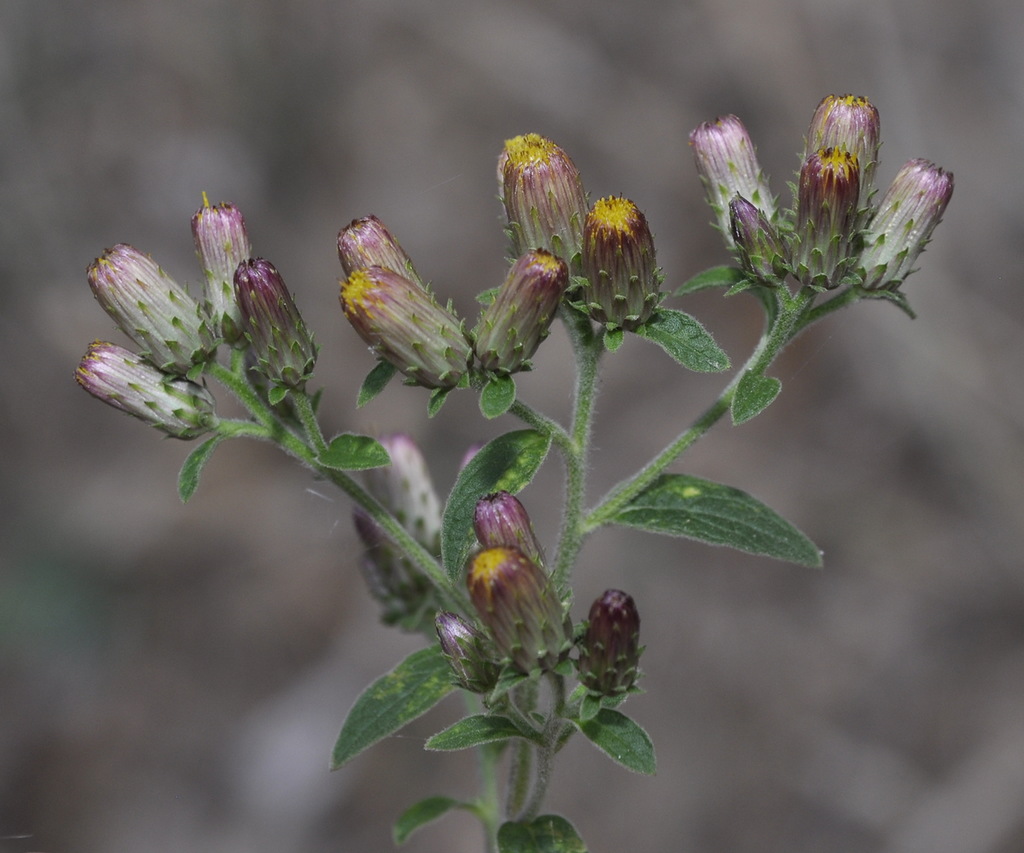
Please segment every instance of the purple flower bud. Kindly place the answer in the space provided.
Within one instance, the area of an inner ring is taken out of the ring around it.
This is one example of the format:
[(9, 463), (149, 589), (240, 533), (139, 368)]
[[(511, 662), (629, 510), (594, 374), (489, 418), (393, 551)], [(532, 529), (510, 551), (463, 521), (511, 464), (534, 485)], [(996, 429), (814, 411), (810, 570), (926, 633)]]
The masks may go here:
[(75, 373), (76, 382), (97, 399), (140, 419), (176, 438), (191, 439), (210, 431), (217, 426), (214, 399), (204, 387), (182, 378), (164, 373), (131, 352), (111, 343), (97, 341), (90, 345)]
[(454, 613), (443, 611), (436, 614), (435, 629), (444, 655), (448, 660), (458, 685), (472, 692), (481, 694), (490, 692), (497, 682), (499, 668), (491, 656), (486, 638), (463, 618)]
[(568, 269), (563, 260), (543, 249), (528, 251), (512, 265), (505, 281), (492, 302), (485, 308), (473, 333), (475, 351), (484, 369), (506, 374), (529, 368), (529, 360), (547, 334), (569, 282)]
[(778, 233), (761, 211), (741, 196), (736, 196), (730, 203), (730, 227), (741, 265), (746, 272), (760, 283), (767, 286), (778, 286), (788, 271), (787, 250)]
[(347, 277), (357, 270), (377, 266), (399, 273), (422, 287), (423, 283), (416, 271), (410, 258), (383, 223), (375, 215), (355, 220), (340, 231), (338, 238), (338, 251), (340, 262)]
[(282, 278), (272, 263), (260, 257), (244, 261), (234, 273), (235, 296), (240, 310), (243, 328), (256, 356), (259, 371), (274, 383), (290, 388), (301, 388), (312, 374), (318, 349), (310, 332), (303, 321)]
[(657, 270), (653, 239), (645, 217), (632, 201), (619, 197), (607, 197), (597, 201), (587, 215), (584, 232), (583, 273), (588, 281), (583, 293), (591, 318), (612, 328), (633, 330), (648, 320), (659, 303), (660, 276)]
[(812, 153), (804, 162), (799, 178), (796, 220), (796, 246), (793, 253), (794, 272), (801, 283), (831, 289), (842, 285), (854, 259), (850, 257), (852, 244), (857, 234), (856, 227), (860, 186), (860, 173), (856, 155), (844, 150), (828, 148)]
[(238, 265), (253, 255), (244, 219), (239, 209), (229, 202), (211, 206), (204, 195), (204, 205), (192, 216), (191, 225), (196, 249), (206, 282), (206, 309), (226, 343), (233, 344), (242, 340), (241, 315), (234, 296), (234, 275)]
[(639, 643), (639, 616), (633, 599), (626, 593), (612, 589), (605, 592), (591, 607), (586, 632), (580, 646), (581, 650), (577, 664), (581, 682), (594, 693), (606, 696), (620, 695), (630, 689), (638, 676), (638, 663), (641, 650)]
[(439, 499), (433, 485), (426, 462), (416, 442), (408, 435), (397, 434), (380, 437), (380, 442), (390, 454), (391, 465), (366, 471), (364, 475), (368, 489), (374, 497), (392, 513), (413, 537), (433, 554), (440, 554), (441, 507)]
[(580, 173), (566, 153), (553, 142), (534, 133), (508, 139), (498, 162), (499, 191), (505, 210), (512, 257), (518, 257), (531, 249), (543, 248), (563, 259), (574, 271), (582, 245), (582, 230), (588, 207)]
[(692, 131), (689, 138), (697, 170), (704, 185), (707, 201), (716, 214), (717, 224), (729, 247), (733, 248), (730, 226), (729, 204), (736, 195), (742, 196), (763, 212), (769, 221), (774, 222), (776, 217), (775, 201), (758, 162), (754, 146), (746, 129), (738, 117), (728, 115), (702, 124)]
[(478, 541), (483, 548), (500, 547), (513, 547), (518, 549), (527, 557), (540, 566), (544, 565), (543, 551), (534, 531), (529, 517), (521, 502), (513, 495), (506, 491), (500, 491), (481, 498), (476, 504), (473, 521), (474, 529)]
[(878, 110), (864, 97), (847, 94), (842, 96), (828, 95), (819, 104), (812, 118), (808, 132), (804, 156), (805, 160), (820, 149), (832, 148), (847, 151), (855, 156), (860, 170), (860, 189), (858, 205), (861, 210), (867, 206), (877, 162), (880, 143), (880, 120)]
[(162, 371), (184, 375), (196, 365), (208, 361), (216, 350), (215, 339), (199, 305), (184, 288), (172, 279), (148, 256), (125, 244), (118, 244), (93, 262), (88, 269), (88, 281), (96, 299), (121, 330), (139, 346), (143, 357)]
[(472, 352), (455, 315), (437, 304), (430, 293), (396, 272), (379, 266), (354, 271), (341, 285), (341, 305), (350, 324), (381, 358), (393, 364), (408, 377), (411, 383), (430, 388), (453, 388), (467, 371)]
[(858, 264), (864, 275), (864, 288), (895, 290), (912, 270), (912, 266), (928, 241), (941, 218), (953, 193), (953, 175), (925, 159), (913, 159), (903, 166), (886, 192), (865, 234), (864, 245)]
[(500, 654), (508, 658), (521, 673), (529, 674), (539, 668), (543, 670), (553, 669), (564, 657), (569, 647), (563, 607), (547, 574), (516, 548), (497, 547), (480, 551), (470, 562), (467, 577), (467, 584), (471, 600), (482, 622), (488, 629)]

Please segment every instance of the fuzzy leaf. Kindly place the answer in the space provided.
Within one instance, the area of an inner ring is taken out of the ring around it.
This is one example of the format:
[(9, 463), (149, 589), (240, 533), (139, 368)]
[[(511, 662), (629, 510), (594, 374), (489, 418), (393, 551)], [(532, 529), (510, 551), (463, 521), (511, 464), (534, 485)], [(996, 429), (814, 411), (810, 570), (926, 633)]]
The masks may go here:
[(178, 485), (179, 496), (183, 503), (191, 498), (198, 486), (200, 474), (217, 446), (224, 437), (219, 435), (207, 440), (197, 447), (186, 459), (179, 472)]
[(686, 313), (670, 309), (658, 309), (647, 322), (635, 330), (637, 334), (659, 345), (675, 360), (688, 369), (699, 372), (717, 372), (727, 369), (730, 363), (727, 355), (698, 321)]
[(373, 682), (357, 699), (346, 718), (332, 753), (331, 770), (338, 769), (361, 752), (425, 713), (455, 688), (452, 682), (450, 666), (436, 644), (412, 654), (391, 671)]
[(393, 838), (396, 845), (403, 845), (411, 834), (421, 827), (440, 818), (449, 811), (459, 808), (467, 808), (466, 804), (453, 798), (442, 796), (435, 796), (419, 801), (402, 813), (396, 821), (393, 828)]
[(587, 738), (614, 760), (632, 771), (652, 776), (657, 771), (653, 745), (645, 730), (634, 721), (620, 712), (606, 708), (601, 710), (591, 719), (577, 724), (579, 728)]
[(498, 830), (498, 853), (587, 853), (587, 848), (571, 823), (559, 815), (542, 815), (530, 822), (506, 822)]
[(356, 404), (358, 409), (380, 394), (397, 372), (397, 368), (388, 361), (379, 361), (366, 377), (359, 391)]
[(515, 737), (527, 737), (532, 740), (537, 740), (535, 733), (524, 733), (507, 717), (499, 715), (473, 715), (459, 721), (428, 739), (424, 749), (436, 751), (458, 750)]
[(510, 375), (496, 375), (489, 380), (482, 390), (479, 400), (480, 409), (485, 418), (492, 419), (504, 414), (516, 400), (516, 388), (514, 380)]
[(428, 399), (428, 406), (427, 413), (429, 418), (433, 418), (438, 413), (445, 402), (449, 394), (454, 389), (450, 388), (439, 388), (432, 391)]
[(731, 288), (744, 280), (745, 276), (742, 270), (736, 267), (724, 266), (718, 266), (704, 271), (695, 275), (674, 291), (673, 296), (680, 296), (706, 289), (717, 287), (724, 287)]
[(364, 470), (389, 465), (391, 461), (388, 452), (377, 440), (368, 436), (349, 433), (343, 433), (333, 439), (318, 461), (326, 467), (339, 470)]
[(770, 557), (812, 567), (821, 567), (821, 552), (804, 534), (768, 507), (741, 490), (688, 475), (668, 474), (660, 477), (647, 489), (617, 513), (611, 520), (615, 523), (663, 534), (686, 537), (717, 545), (725, 545), (753, 554)]
[(473, 514), (478, 500), (485, 495), (501, 490), (516, 494), (531, 481), (547, 454), (550, 444), (550, 438), (537, 431), (528, 429), (503, 434), (485, 445), (467, 464), (460, 473), (445, 506), (442, 528), (442, 558), (449, 576), (454, 580), (461, 573), (471, 548)]
[(738, 425), (752, 419), (766, 409), (780, 392), (782, 383), (776, 378), (753, 373), (748, 373), (741, 378), (737, 385), (731, 406), (731, 412), (733, 424)]

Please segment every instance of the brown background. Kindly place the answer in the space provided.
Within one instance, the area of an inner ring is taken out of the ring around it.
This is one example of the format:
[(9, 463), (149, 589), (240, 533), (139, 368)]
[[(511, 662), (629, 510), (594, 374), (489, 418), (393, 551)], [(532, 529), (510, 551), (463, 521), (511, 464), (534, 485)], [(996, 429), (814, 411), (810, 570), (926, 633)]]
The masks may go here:
[[(608, 585), (632, 592), (644, 618), (646, 692), (628, 705), (658, 745), (658, 777), (635, 777), (574, 741), (557, 768), (549, 806), (572, 817), (594, 851), (693, 851), (697, 853), (1015, 853), (1024, 848), (1024, 569), (1022, 565), (1022, 150), (1024, 146), (1024, 6), (1011, 0), (973, 2), (768, 0), (491, 2), (487, 0), (293, 0), (6, 0), (0, 11), (0, 328), (3, 344), (0, 626), (0, 850), (97, 853), (184, 851), (348, 853), (390, 849), (389, 822), (420, 794), (469, 794), (475, 787), (470, 756), (423, 754), (422, 739), (456, 717), (455, 700), (333, 775), (325, 766), (342, 717), (361, 688), (417, 644), (380, 627), (356, 569), (348, 504), (268, 446), (236, 441), (218, 451), (192, 503), (182, 508), (174, 491), (175, 470), (190, 450), (88, 399), (71, 377), (88, 341), (116, 334), (86, 288), (85, 266), (106, 247), (123, 240), (151, 253), (180, 280), (198, 280), (188, 221), (204, 190), (245, 210), (257, 252), (277, 263), (320, 340), (325, 422), (334, 430), (407, 430), (432, 452), (438, 488), (447, 490), (466, 445), (515, 426), (512, 420), (483, 423), (469, 394), (427, 421), (424, 392), (396, 387), (359, 412), (351, 405), (371, 359), (337, 310), (335, 232), (353, 217), (375, 212), (389, 224), (439, 291), (471, 314), (474, 293), (500, 281), (503, 248), (492, 172), (503, 139), (530, 130), (552, 136), (576, 158), (592, 196), (626, 193), (648, 214), (670, 285), (727, 257), (711, 228), (685, 140), (693, 125), (728, 111), (744, 117), (779, 193), (792, 176), (810, 112), (826, 92), (867, 94), (883, 114), (883, 183), (910, 157), (925, 156), (956, 172), (956, 197), (907, 290), (921, 318), (914, 322), (878, 303), (841, 313), (799, 341), (774, 368), (786, 390), (765, 416), (737, 430), (723, 424), (676, 468), (745, 488), (796, 522), (825, 549), (827, 568), (817, 572), (691, 543), (610, 530), (593, 537), (578, 572), (576, 616)], [(631, 339), (605, 369), (591, 499), (655, 452), (712, 399), (722, 378), (687, 375), (651, 346)], [(739, 362), (757, 337), (759, 319), (752, 300), (707, 295), (688, 302)], [(520, 387), (526, 400), (562, 416), (569, 390), (564, 337), (557, 331)], [(479, 851), (475, 822), (458, 814), (413, 838), (409, 851)], [(559, 468), (553, 463), (523, 497), (548, 541), (556, 527)]]

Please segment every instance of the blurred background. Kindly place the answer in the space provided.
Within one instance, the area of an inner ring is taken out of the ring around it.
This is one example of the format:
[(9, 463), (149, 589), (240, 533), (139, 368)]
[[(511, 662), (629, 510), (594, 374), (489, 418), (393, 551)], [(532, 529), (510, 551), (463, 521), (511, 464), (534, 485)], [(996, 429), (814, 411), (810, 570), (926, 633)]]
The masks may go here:
[[(182, 851), (346, 853), (391, 849), (390, 822), (419, 796), (475, 791), (472, 756), (422, 753), (423, 739), (457, 718), (455, 699), (331, 775), (327, 759), (344, 715), (362, 688), (423, 642), (381, 627), (358, 572), (350, 504), (267, 445), (237, 441), (219, 449), (187, 507), (176, 498), (175, 472), (191, 449), (97, 403), (76, 387), (71, 373), (91, 339), (119, 337), (88, 291), (84, 269), (106, 247), (124, 241), (152, 254), (179, 281), (200, 281), (188, 223), (204, 192), (244, 210), (256, 252), (277, 264), (319, 339), (324, 421), (330, 430), (408, 431), (428, 450), (438, 490), (448, 491), (465, 448), (518, 424), (482, 421), (468, 393), (428, 421), (425, 392), (396, 384), (359, 412), (354, 396), (372, 360), (337, 308), (336, 231), (354, 217), (375, 213), (388, 224), (438, 291), (472, 316), (475, 293), (501, 282), (504, 250), (493, 174), (503, 140), (533, 130), (557, 140), (578, 163), (591, 196), (625, 193), (647, 213), (670, 289), (700, 269), (727, 261), (690, 160), (686, 134), (701, 121), (729, 112), (742, 116), (783, 199), (812, 110), (825, 93), (866, 94), (882, 112), (882, 185), (907, 158), (925, 157), (956, 173), (956, 195), (907, 291), (919, 320), (876, 302), (839, 313), (799, 340), (773, 369), (785, 392), (763, 416), (739, 429), (723, 423), (674, 468), (744, 488), (793, 521), (825, 550), (825, 569), (809, 570), (694, 543), (614, 530), (593, 536), (577, 574), (576, 618), (609, 585), (630, 591), (642, 612), (647, 692), (627, 708), (651, 732), (660, 760), (656, 778), (630, 775), (579, 738), (559, 761), (547, 806), (572, 818), (592, 850), (758, 853), (1015, 853), (1024, 848), (1024, 346), (1022, 151), (1024, 147), (1024, 6), (1012, 0), (868, 0), (856, 4), (805, 0), (560, 0), (291, 0), (6, 0), (0, 8), (0, 327), (7, 360), (0, 406), (0, 852)], [(632, 338), (605, 364), (591, 499), (648, 459), (713, 399), (724, 379), (686, 374), (650, 344)], [(680, 306), (700, 317), (740, 364), (759, 334), (754, 300), (701, 293)], [(570, 389), (565, 336), (555, 331), (519, 391), (534, 406), (564, 417)], [(408, 851), (480, 851), (479, 828), (459, 813), (413, 836)], [(556, 530), (561, 469), (553, 459), (522, 497), (547, 542)]]

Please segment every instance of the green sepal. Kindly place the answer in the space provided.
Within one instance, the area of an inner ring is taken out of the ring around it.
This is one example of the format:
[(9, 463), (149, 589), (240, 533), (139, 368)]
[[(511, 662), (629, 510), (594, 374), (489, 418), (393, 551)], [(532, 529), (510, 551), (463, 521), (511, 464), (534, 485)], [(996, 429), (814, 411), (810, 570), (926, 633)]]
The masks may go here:
[(284, 385), (273, 385), (269, 390), (267, 394), (267, 399), (271, 406), (278, 406), (286, 397), (290, 389)]
[(448, 395), (454, 389), (450, 388), (439, 388), (433, 390), (428, 400), (427, 414), (429, 418), (433, 418), (440, 410), (446, 400)]
[(382, 360), (378, 362), (365, 378), (359, 391), (356, 404), (359, 409), (381, 393), (397, 372), (397, 367), (390, 362)]
[(905, 294), (898, 290), (894, 291), (884, 290), (862, 290), (861, 295), (862, 298), (878, 299), (890, 302), (898, 307), (911, 319), (916, 319), (917, 316), (910, 306)]
[(438, 819), (448, 812), (455, 809), (468, 809), (473, 808), (468, 804), (450, 797), (440, 796), (434, 796), (423, 799), (411, 806), (402, 813), (395, 822), (392, 831), (393, 839), (396, 845), (402, 845), (419, 828)]
[(646, 323), (636, 329), (636, 334), (661, 346), (672, 358), (685, 367), (695, 372), (720, 372), (731, 366), (728, 356), (718, 345), (707, 331), (695, 318), (681, 311), (663, 308), (657, 310)]
[(189, 454), (180, 470), (178, 480), (178, 491), (180, 499), (184, 503), (188, 501), (197, 489), (201, 472), (217, 446), (226, 437), (222, 435), (215, 435), (204, 442)]
[(436, 644), (413, 653), (391, 671), (377, 679), (361, 693), (346, 717), (332, 753), (330, 769), (335, 770), (369, 747), (397, 731), (405, 725), (425, 713), (456, 688), (452, 682), (450, 665)]
[(624, 340), (624, 333), (622, 328), (606, 328), (603, 337), (603, 342), (606, 350), (612, 353), (616, 352), (621, 346)]
[(515, 494), (531, 481), (547, 454), (551, 438), (535, 430), (528, 429), (506, 433), (492, 440), (473, 456), (460, 473), (446, 503), (442, 525), (442, 558), (449, 577), (455, 580), (462, 572), (471, 547), (473, 517), (476, 504), (481, 497), (502, 490)]
[(505, 822), (499, 829), (497, 839), (499, 853), (587, 853), (587, 848), (571, 823), (559, 815), (542, 815), (529, 822)]
[(731, 414), (733, 425), (739, 425), (750, 420), (762, 412), (771, 404), (781, 391), (781, 383), (778, 379), (755, 373), (748, 373), (741, 377), (737, 384), (731, 404)]
[(615, 761), (630, 770), (647, 775), (653, 775), (656, 771), (656, 763), (653, 745), (646, 731), (633, 720), (618, 711), (603, 708), (591, 719), (577, 723), (578, 728), (588, 739)]
[(502, 375), (498, 374), (490, 377), (480, 393), (479, 404), (481, 413), (488, 419), (493, 419), (507, 412), (516, 400), (516, 387), (515, 382), (511, 375), (506, 374)]
[(500, 289), (499, 287), (495, 287), (483, 291), (477, 294), (475, 298), (476, 300), (481, 306), (486, 307), (493, 303)]
[(387, 450), (375, 439), (369, 436), (350, 433), (344, 433), (333, 438), (326, 449), (318, 458), (318, 462), (325, 467), (342, 471), (365, 470), (389, 465), (391, 460)]
[(658, 533), (695, 539), (712, 545), (726, 545), (751, 554), (770, 557), (812, 567), (822, 566), (821, 552), (804, 534), (764, 504), (741, 490), (688, 475), (663, 474), (648, 488), (615, 514), (610, 520), (614, 523)]
[(513, 738), (523, 738), (536, 743), (542, 743), (539, 733), (522, 729), (508, 717), (496, 715), (474, 715), (464, 718), (428, 739), (424, 745), (425, 749), (435, 751), (451, 751), (475, 747), (482, 744), (504, 741)]
[(202, 363), (195, 364), (185, 373), (185, 378), (193, 382), (198, 383), (207, 366), (205, 362), (200, 362)]
[(584, 722), (591, 720), (600, 712), (602, 705), (600, 698), (591, 693), (582, 685), (580, 685), (584, 690), (584, 694), (580, 703), (579, 714), (579, 721)]
[(681, 285), (673, 292), (673, 296), (681, 296), (707, 289), (718, 287), (732, 288), (746, 280), (746, 275), (740, 268), (729, 266), (719, 266), (700, 272)]
[(509, 664), (503, 667), (499, 674), (498, 680), (491, 692), (487, 697), (486, 702), (486, 706), (495, 706), (506, 694), (524, 681), (528, 680), (529, 676), (525, 675)]

